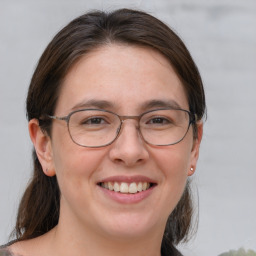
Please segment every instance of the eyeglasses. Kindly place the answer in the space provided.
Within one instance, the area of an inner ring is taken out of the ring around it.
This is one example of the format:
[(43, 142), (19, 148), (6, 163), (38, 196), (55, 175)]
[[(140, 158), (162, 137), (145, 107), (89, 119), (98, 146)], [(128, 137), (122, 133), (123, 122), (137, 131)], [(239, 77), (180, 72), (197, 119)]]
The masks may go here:
[(99, 109), (83, 109), (74, 111), (66, 116), (62, 117), (47, 115), (48, 118), (66, 121), (71, 139), (78, 145), (92, 148), (103, 147), (109, 145), (115, 141), (120, 134), (124, 121), (128, 119), (133, 119), (137, 120), (139, 133), (145, 142), (151, 145), (160, 146), (166, 146), (179, 143), (186, 135), (189, 129), (190, 125), (196, 121), (195, 115), (188, 111), (183, 109), (177, 109), (163, 108), (145, 112), (138, 116), (120, 116), (117, 114), (110, 111)]

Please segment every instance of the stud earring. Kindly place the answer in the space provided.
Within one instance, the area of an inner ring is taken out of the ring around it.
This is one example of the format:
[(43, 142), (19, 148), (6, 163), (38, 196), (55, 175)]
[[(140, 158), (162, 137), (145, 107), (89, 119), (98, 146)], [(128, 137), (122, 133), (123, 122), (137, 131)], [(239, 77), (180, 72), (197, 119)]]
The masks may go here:
[(190, 167), (190, 171), (188, 172), (188, 176), (192, 176), (194, 173), (195, 169), (192, 167)]
[(191, 167), (190, 169), (190, 173), (193, 174), (195, 171), (194, 167)]

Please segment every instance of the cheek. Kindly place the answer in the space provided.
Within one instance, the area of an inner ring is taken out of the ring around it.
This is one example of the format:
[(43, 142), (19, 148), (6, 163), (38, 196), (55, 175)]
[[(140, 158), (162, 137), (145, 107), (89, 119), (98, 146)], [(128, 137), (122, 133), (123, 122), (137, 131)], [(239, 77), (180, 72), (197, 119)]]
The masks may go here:
[(62, 205), (70, 205), (71, 208), (75, 208), (79, 205), (84, 205), (87, 209), (90, 205), (90, 200), (84, 200), (84, 194), (89, 199), (93, 197), (93, 193), (96, 181), (95, 180), (95, 175), (100, 169), (100, 165), (102, 161), (103, 154), (99, 152), (88, 151), (88, 149), (80, 148), (75, 151), (70, 149), (66, 150), (62, 149), (58, 156), (58, 163), (56, 167), (56, 174), (61, 194), (62, 200)]
[(161, 167), (160, 167), (163, 172), (163, 174), (165, 181), (165, 189), (167, 198), (173, 202), (177, 203), (181, 196), (185, 187), (187, 179), (188, 169), (188, 162), (185, 158), (183, 154), (178, 154), (174, 149), (174, 152), (170, 152), (167, 157), (167, 154), (161, 157), (160, 163)]
[(190, 154), (191, 150), (187, 142), (184, 143), (180, 142), (179, 144), (173, 145), (169, 147), (158, 149), (157, 154), (154, 154), (154, 160), (156, 164), (157, 162), (157, 167), (158, 171), (161, 171), (162, 177), (162, 185), (163, 185), (162, 189), (161, 197), (159, 198), (166, 209), (167, 217), (171, 213), (177, 204), (181, 197), (185, 188), (190, 164)]
[(61, 192), (63, 187), (66, 190), (72, 190), (75, 194), (75, 191), (80, 191), (80, 189), (88, 188), (88, 186), (93, 179), (93, 175), (95, 171), (99, 169), (99, 165), (102, 163), (105, 153), (103, 150), (91, 149), (86, 148), (75, 144), (69, 137), (68, 133), (64, 131), (59, 131), (52, 135), (56, 135), (53, 142), (53, 159), (57, 178)]
[(157, 164), (158, 164), (158, 168), (163, 171), (163, 173), (166, 178), (170, 178), (171, 175), (172, 177), (173, 178), (182, 178), (187, 177), (187, 174), (189, 170), (190, 162), (190, 158), (191, 150), (189, 146), (188, 148), (188, 145), (184, 143), (185, 147), (184, 147), (181, 142), (180, 144), (173, 145), (168, 147), (158, 151), (160, 152), (155, 156)]

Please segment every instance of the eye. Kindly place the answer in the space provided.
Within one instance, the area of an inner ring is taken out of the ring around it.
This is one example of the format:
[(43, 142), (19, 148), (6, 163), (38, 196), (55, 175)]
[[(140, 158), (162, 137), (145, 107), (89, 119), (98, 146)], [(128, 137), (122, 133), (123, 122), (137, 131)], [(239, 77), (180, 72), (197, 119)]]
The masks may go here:
[(85, 119), (80, 122), (83, 125), (97, 125), (106, 124), (108, 123), (104, 118), (100, 117), (91, 117), (86, 119)]
[(167, 119), (162, 117), (156, 117), (151, 119), (146, 123), (151, 124), (168, 124), (171, 122)]
[(147, 120), (146, 125), (167, 125), (172, 123), (171, 120), (165, 117), (161, 117), (159, 116), (157, 117), (152, 117)]

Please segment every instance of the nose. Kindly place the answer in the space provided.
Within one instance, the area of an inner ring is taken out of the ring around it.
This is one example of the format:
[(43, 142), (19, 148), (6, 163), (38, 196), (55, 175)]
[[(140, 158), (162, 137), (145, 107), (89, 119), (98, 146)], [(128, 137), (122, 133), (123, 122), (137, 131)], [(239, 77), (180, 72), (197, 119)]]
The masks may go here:
[(144, 162), (149, 158), (149, 154), (144, 141), (140, 135), (136, 120), (125, 120), (122, 125), (121, 130), (118, 137), (111, 146), (109, 153), (110, 159), (116, 163), (120, 163), (126, 166), (132, 166), (140, 164)]

